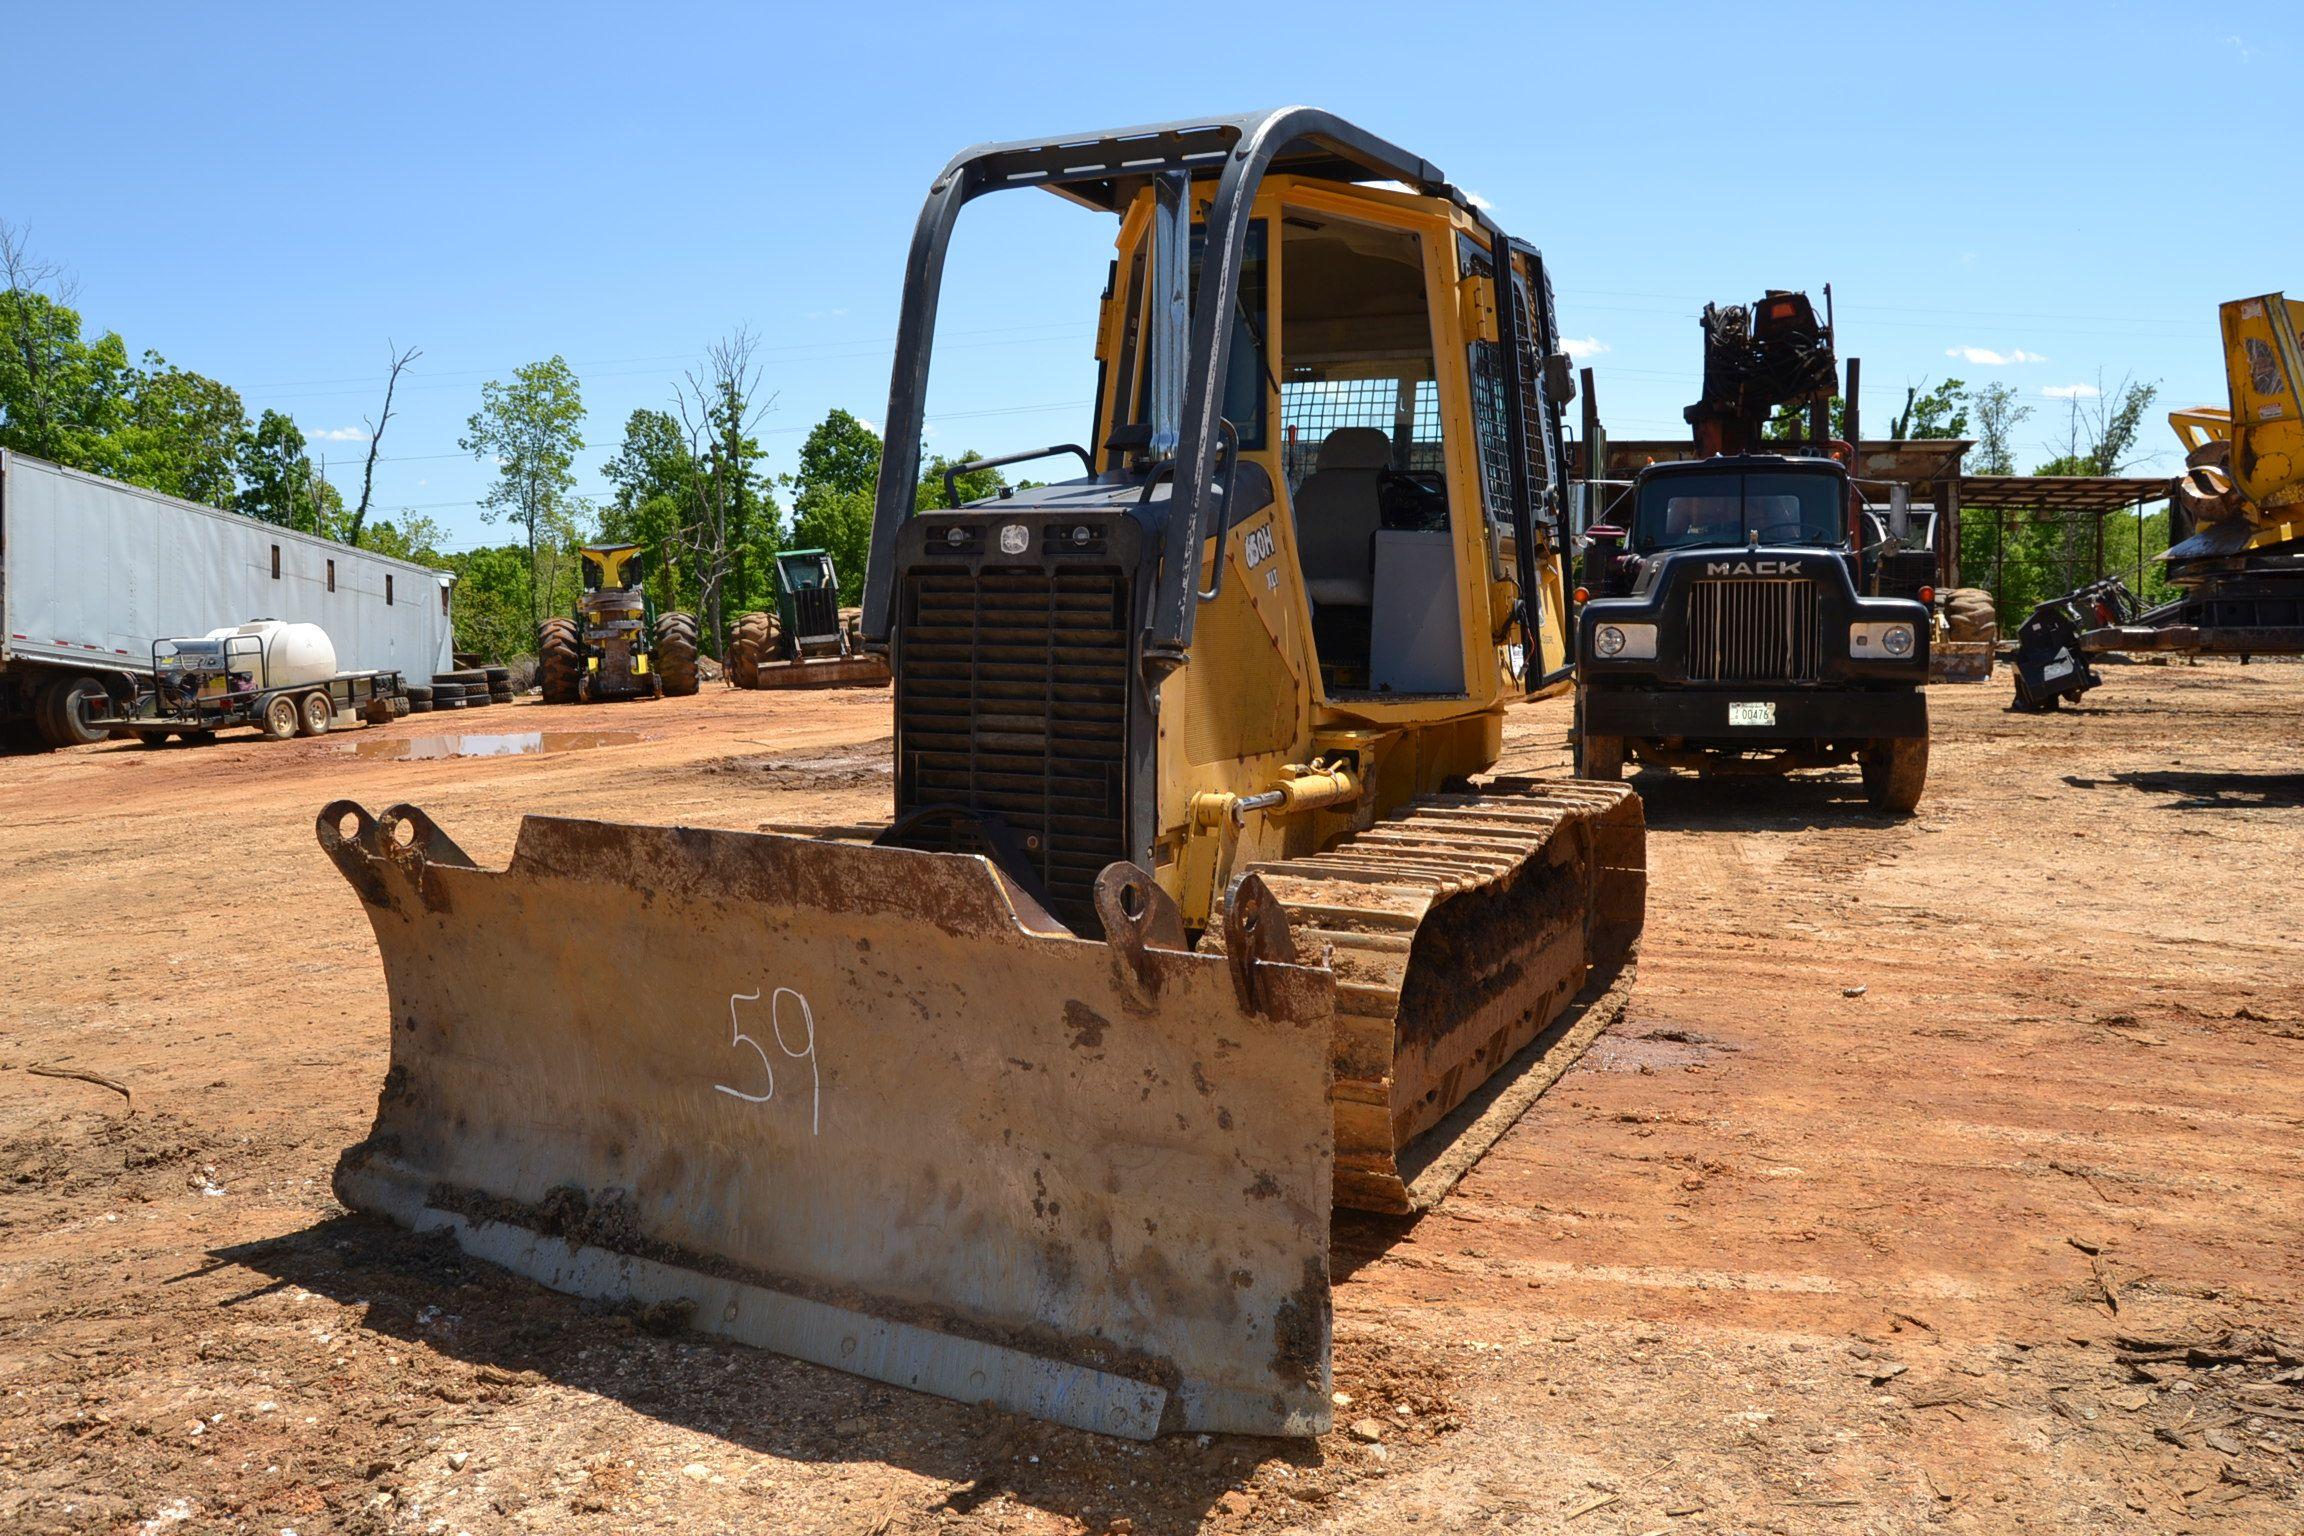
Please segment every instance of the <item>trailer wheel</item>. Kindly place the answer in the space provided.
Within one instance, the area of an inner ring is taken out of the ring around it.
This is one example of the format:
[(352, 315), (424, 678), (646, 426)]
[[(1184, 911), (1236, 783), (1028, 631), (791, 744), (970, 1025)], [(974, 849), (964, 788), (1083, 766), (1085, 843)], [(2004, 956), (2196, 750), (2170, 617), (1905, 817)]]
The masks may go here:
[(1868, 802), (1873, 809), (1907, 815), (1916, 809), (1925, 787), (1930, 741), (1924, 736), (1876, 740), (1861, 752), (1861, 772)]
[(573, 704), (579, 702), (583, 668), (578, 634), (572, 618), (556, 617), (542, 624), (539, 639), (539, 680), (542, 699), (546, 704)]
[(664, 695), (689, 696), (697, 693), (699, 684), (697, 622), (685, 613), (673, 612), (661, 615), (656, 624), (657, 669)]
[(314, 691), (303, 696), (299, 704), (299, 734), (314, 737), (326, 734), (333, 722), (334, 705), (325, 691)]
[(260, 724), (265, 735), (274, 740), (289, 740), (297, 734), (301, 721), (301, 716), (298, 701), (290, 695), (280, 694), (268, 701), (264, 708)]
[(35, 712), (38, 731), (47, 744), (57, 748), (93, 744), (108, 739), (108, 730), (90, 724), (95, 716), (110, 713), (111, 698), (101, 682), (93, 676), (62, 677), (46, 686), (38, 700)]

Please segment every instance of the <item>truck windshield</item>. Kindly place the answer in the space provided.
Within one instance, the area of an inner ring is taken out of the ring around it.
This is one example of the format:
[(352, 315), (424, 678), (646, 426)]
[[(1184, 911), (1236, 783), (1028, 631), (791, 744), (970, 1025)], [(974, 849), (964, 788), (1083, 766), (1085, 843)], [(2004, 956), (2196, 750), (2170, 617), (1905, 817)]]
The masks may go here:
[(1658, 478), (1640, 488), (1632, 546), (1641, 550), (1760, 544), (1838, 545), (1842, 538), (1843, 485), (1837, 475), (1802, 473), (1723, 473), (1706, 475), (1678, 474)]

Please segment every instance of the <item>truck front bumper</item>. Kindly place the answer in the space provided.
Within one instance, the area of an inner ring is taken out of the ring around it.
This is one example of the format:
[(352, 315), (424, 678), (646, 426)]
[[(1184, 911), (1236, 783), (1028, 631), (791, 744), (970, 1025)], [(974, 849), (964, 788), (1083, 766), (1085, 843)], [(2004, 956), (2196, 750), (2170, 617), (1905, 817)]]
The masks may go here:
[(1678, 738), (1693, 742), (1730, 744), (1819, 740), (1848, 741), (1925, 737), (1928, 733), (1925, 693), (1916, 688), (1826, 690), (1750, 688), (1656, 690), (1587, 686), (1579, 694), (1584, 730), (1589, 734), (1651, 739)]

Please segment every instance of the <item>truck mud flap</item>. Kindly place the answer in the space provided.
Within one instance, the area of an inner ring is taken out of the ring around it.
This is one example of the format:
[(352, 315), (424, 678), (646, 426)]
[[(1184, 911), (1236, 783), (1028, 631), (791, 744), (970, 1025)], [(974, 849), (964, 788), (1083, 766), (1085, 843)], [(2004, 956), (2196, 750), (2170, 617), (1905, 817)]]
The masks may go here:
[(507, 869), (482, 870), (412, 806), (371, 814), (342, 800), (319, 813), (319, 841), (367, 906), (388, 981), (392, 1047), (373, 1130), (341, 1158), (334, 1186), (345, 1204), (420, 1230), (448, 1230), (465, 1250), (576, 1296), (678, 1307), (692, 1327), (882, 1381), (1122, 1436), (1193, 1431), (1309, 1436), (1330, 1424), (1329, 1226), (1333, 1152), (1328, 1096), (1336, 988), (1328, 970), (1292, 963), (1285, 919), (1253, 880), (1232, 894), (1246, 955), (1193, 955), (1160, 892), (1133, 866), (1114, 865), (1100, 886), (1108, 940), (1070, 935), (982, 858), (735, 832), (527, 817)]

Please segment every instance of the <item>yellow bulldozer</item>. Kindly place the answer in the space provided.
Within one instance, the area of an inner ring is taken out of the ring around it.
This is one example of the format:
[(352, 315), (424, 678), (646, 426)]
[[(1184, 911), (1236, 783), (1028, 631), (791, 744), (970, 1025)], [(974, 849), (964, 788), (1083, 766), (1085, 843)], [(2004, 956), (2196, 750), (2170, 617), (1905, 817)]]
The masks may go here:
[[(696, 1327), (881, 1380), (1107, 1432), (1315, 1433), (1330, 1424), (1328, 1249), (1333, 1206), (1402, 1213), (1428, 1206), (1597, 1025), (1581, 1009), (1638, 935), (1646, 892), (1641, 804), (1624, 785), (1493, 777), (1507, 705), (1566, 688), (1562, 408), (1572, 391), (1544, 262), (1428, 162), (1323, 111), (1292, 109), (969, 149), (934, 181), (908, 259), (861, 631), (894, 673), (894, 819), (874, 831), (803, 836), (527, 817), (507, 869), (481, 869), (417, 808), (326, 807), (318, 836), (368, 907), (390, 986), (393, 1055), (372, 1134), (340, 1162), (339, 1196), (574, 1294), (680, 1305)], [(1089, 440), (980, 462), (1078, 456), (1077, 479), (917, 513), (918, 446), (945, 250), (963, 205), (1011, 188), (1043, 188), (1116, 221), (1118, 241), (1098, 316)]]

